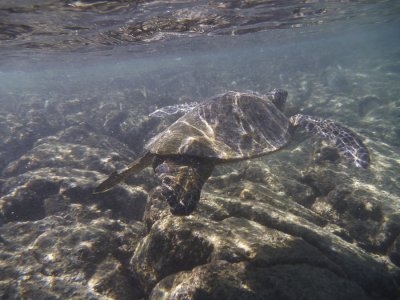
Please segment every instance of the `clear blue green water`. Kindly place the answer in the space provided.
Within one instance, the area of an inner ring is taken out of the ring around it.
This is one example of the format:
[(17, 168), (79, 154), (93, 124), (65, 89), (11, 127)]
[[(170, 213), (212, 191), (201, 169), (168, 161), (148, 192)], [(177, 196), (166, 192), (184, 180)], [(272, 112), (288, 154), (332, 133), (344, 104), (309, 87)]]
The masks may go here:
[[(16, 1), (2, 0), (0, 5), (0, 265), (4, 279), (0, 285), (0, 295), (5, 299), (51, 299), (69, 298), (75, 291), (81, 299), (145, 299), (150, 293), (135, 281), (128, 265), (138, 239), (146, 198), (157, 184), (150, 169), (128, 180), (130, 187), (121, 185), (111, 194), (96, 198), (90, 193), (97, 182), (113, 171), (124, 167), (141, 153), (146, 142), (173, 121), (148, 117), (150, 113), (163, 106), (201, 101), (213, 95), (232, 90), (248, 90), (263, 93), (275, 88), (288, 90), (287, 115), (302, 113), (333, 119), (355, 131), (365, 143), (371, 154), (371, 165), (366, 171), (352, 168), (342, 161), (316, 163), (315, 153), (319, 146), (311, 139), (296, 137), (289, 147), (277, 153), (254, 160), (217, 167), (203, 191), (199, 211), (192, 217), (217, 220), (234, 216), (258, 222), (304, 239), (339, 264), (348, 249), (363, 265), (365, 256), (378, 261), (399, 278), (400, 216), (400, 1), (115, 1), (64, 0)], [(99, 280), (101, 271), (91, 271), (99, 266), (110, 252), (125, 269), (118, 276), (136, 287), (125, 294), (107, 294), (107, 288), (119, 291), (118, 282), (98, 289), (91, 280)], [(230, 212), (230, 201), (239, 207), (242, 201), (261, 210), (272, 206), (270, 219), (280, 221), (265, 224), (241, 210)], [(127, 236), (110, 246), (100, 236), (114, 226), (131, 230)], [(359, 203), (343, 211), (328, 210), (325, 201), (333, 201), (342, 194), (344, 199)], [(321, 227), (309, 229), (333, 242), (332, 248), (297, 227), (303, 219)], [(99, 237), (102, 251), (81, 250)], [(369, 282), (356, 282), (368, 293)], [(324, 191), (324, 186), (332, 186), (332, 193)], [(353, 280), (352, 273), (346, 269), (346, 275)], [(330, 236), (340, 237), (339, 243)]]

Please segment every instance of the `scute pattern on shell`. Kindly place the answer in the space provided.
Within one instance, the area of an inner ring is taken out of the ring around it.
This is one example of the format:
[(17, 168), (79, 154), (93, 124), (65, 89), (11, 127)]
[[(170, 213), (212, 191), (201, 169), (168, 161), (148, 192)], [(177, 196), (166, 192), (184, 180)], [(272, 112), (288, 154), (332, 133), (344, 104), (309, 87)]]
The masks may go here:
[(286, 144), (290, 137), (289, 129), (290, 125), (286, 116), (266, 97), (261, 97), (252, 93), (229, 92), (219, 95), (205, 101), (183, 116), (165, 130), (150, 140), (146, 147), (150, 152), (160, 155), (184, 155), (225, 160), (240, 160), (260, 156), (278, 150)]

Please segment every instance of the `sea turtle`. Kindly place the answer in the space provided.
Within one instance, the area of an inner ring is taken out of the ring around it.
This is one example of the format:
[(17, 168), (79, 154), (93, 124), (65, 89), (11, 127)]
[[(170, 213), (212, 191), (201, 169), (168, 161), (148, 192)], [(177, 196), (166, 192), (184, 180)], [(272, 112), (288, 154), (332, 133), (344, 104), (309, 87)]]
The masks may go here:
[(303, 128), (317, 136), (326, 140), (335, 146), (344, 157), (352, 162), (358, 167), (366, 168), (369, 164), (369, 152), (361, 140), (354, 132), (332, 121), (316, 117), (297, 114), (287, 119), (283, 112), (288, 92), (280, 89), (275, 89), (265, 95), (249, 92), (241, 92), (231, 91), (213, 97), (192, 107), (190, 105), (187, 112), (166, 129), (151, 139), (146, 145), (144, 154), (122, 171), (113, 173), (95, 189), (94, 193), (100, 193), (108, 190), (125, 179), (129, 175), (139, 171), (152, 163), (155, 173), (161, 180), (161, 195), (168, 203), (173, 214), (180, 215), (188, 215), (195, 209), (199, 200), (202, 187), (217, 164), (259, 157), (281, 149), (289, 142), (294, 129)]

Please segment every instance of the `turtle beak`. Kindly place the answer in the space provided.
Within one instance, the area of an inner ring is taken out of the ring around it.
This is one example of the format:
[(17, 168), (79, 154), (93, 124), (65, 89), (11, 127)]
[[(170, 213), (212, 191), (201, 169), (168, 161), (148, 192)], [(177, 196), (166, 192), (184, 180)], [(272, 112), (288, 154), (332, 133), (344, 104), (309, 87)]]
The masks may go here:
[(289, 93), (285, 90), (281, 89), (272, 89), (267, 95), (268, 97), (275, 105), (280, 111), (283, 111), (285, 106), (286, 101), (288, 94)]

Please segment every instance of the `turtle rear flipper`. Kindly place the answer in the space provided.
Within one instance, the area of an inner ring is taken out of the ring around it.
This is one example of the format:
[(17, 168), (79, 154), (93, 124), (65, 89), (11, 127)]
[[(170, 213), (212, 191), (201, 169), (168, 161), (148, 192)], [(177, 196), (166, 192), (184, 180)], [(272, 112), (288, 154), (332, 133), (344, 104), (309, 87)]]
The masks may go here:
[(182, 162), (180, 159), (167, 159), (155, 167), (155, 174), (161, 179), (162, 183), (157, 189), (169, 204), (171, 213), (175, 215), (188, 215), (195, 209), (200, 198), (201, 190), (204, 183), (211, 174), (215, 164), (198, 159), (190, 158)]
[(358, 167), (367, 168), (370, 162), (369, 153), (367, 148), (359, 137), (351, 130), (335, 122), (317, 117), (298, 114), (291, 117), (290, 121), (293, 126), (303, 128), (326, 140), (335, 146), (346, 159), (352, 162)]
[(119, 183), (123, 181), (130, 175), (143, 169), (148, 166), (152, 162), (154, 155), (147, 151), (144, 155), (132, 162), (127, 168), (120, 172), (115, 171), (109, 175), (109, 177), (98, 185), (93, 192), (95, 194), (106, 192)]

